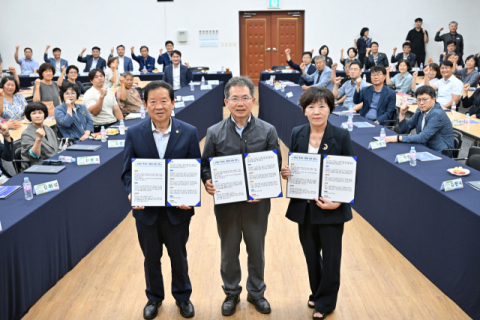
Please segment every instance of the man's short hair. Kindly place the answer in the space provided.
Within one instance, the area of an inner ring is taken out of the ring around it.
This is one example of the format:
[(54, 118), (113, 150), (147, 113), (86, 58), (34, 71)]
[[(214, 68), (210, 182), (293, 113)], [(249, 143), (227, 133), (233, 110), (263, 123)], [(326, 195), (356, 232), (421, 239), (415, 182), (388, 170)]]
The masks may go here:
[(60, 51), (61, 53), (61, 49), (57, 47), (55, 48), (54, 48), (52, 52), (55, 53), (56, 51)]
[(45, 71), (50, 69), (54, 75), (56, 71), (54, 66), (50, 63), (42, 63), (39, 68), (38, 70), (39, 78), (42, 79), (43, 79), (43, 74)]
[(30, 122), (31, 120), (31, 113), (38, 110), (42, 111), (44, 114), (44, 119), (48, 117), (48, 110), (47, 106), (43, 103), (38, 101), (34, 102), (31, 102), (26, 105), (24, 112), (25, 116)]
[(453, 67), (453, 63), (450, 61), (446, 59), (442, 61), (440, 65), (440, 67), (443, 66), (447, 66), (451, 68)]
[(67, 74), (69, 73), (71, 69), (75, 69), (77, 72), (78, 75), (79, 71), (78, 67), (77, 67), (74, 65), (69, 65), (66, 70), (66, 74)]
[(423, 24), (423, 19), (421, 18), (417, 18), (416, 17), (415, 22), (422, 22)]
[(456, 47), (456, 41), (454, 40), (449, 40), (450, 41), (447, 41), (446, 45), (449, 46), (447, 45), (454, 44)]
[(302, 57), (305, 55), (309, 55), (310, 57), (311, 59), (312, 57), (312, 53), (310, 51), (306, 51), (302, 53)]
[(432, 98), (436, 98), (436, 92), (434, 88), (428, 85), (424, 85), (416, 89), (415, 93), (415, 97), (425, 94), (429, 95)]
[(361, 71), (362, 67), (359, 61), (354, 60), (350, 62), (349, 63), (351, 68), (352, 66), (353, 65), (357, 65)]
[(398, 66), (399, 67), (401, 63), (405, 63), (407, 67), (407, 71), (410, 71), (412, 69), (410, 61), (409, 61), (405, 59), (402, 59), (398, 61), (397, 68), (398, 70)]
[(165, 46), (169, 44), (174, 45), (173, 41), (169, 40), (168, 39), (165, 43)]
[(145, 50), (146, 48), (148, 52), (149, 50), (150, 49), (146, 46), (141, 46), (140, 49), (140, 51), (145, 48)]
[(92, 52), (94, 50), (102, 51), (101, 50), (99, 47), (95, 46), (92, 48)]
[(457, 28), (458, 26), (458, 22), (454, 21), (451, 21), (449, 24), (449, 26), (454, 23), (456, 26)]
[(299, 98), (299, 103), (303, 110), (304, 115), (305, 111), (308, 106), (314, 103), (321, 102), (323, 99), (328, 106), (330, 110), (330, 115), (334, 111), (335, 107), (335, 99), (331, 91), (325, 87), (321, 86), (316, 86), (318, 87), (313, 86), (308, 88)]
[(26, 50), (30, 50), (33, 54), (33, 50), (31, 48), (27, 47), (24, 49), (24, 53)]
[(353, 48), (355, 47), (350, 47), (347, 51), (347, 55), (348, 57), (348, 52), (349, 54), (350, 50), (353, 50), (354, 54), (355, 52), (355, 57), (358, 53), (357, 49)]
[(249, 78), (245, 76), (238, 76), (230, 79), (225, 86), (224, 91), (224, 93), (225, 99), (229, 99), (230, 95), (230, 88), (238, 86), (244, 87), (248, 88), (252, 97), (254, 97), (255, 86), (254, 85), (250, 78)]
[(90, 71), (88, 75), (89, 80), (92, 81), (93, 81), (98, 71), (99, 72), (105, 77), (105, 74), (103, 70), (101, 69), (94, 69), (90, 70)]
[(144, 101), (147, 102), (148, 100), (148, 95), (151, 90), (155, 90), (161, 88), (166, 89), (172, 102), (174, 99), (174, 91), (172, 86), (168, 83), (162, 80), (160, 81), (154, 81), (150, 82), (147, 86), (145, 86), (143, 90), (144, 96)]
[(372, 47), (375, 43), (378, 47), (379, 46), (378, 42), (372, 42), (371, 45)]
[(403, 49), (406, 45), (407, 46), (411, 48), (411, 46), (410, 42), (404, 42), (402, 46)]
[(110, 67), (111, 63), (112, 63), (116, 60), (118, 60), (118, 58), (114, 57), (110, 57), (107, 62), (107, 66)]
[(117, 48), (118, 51), (118, 48), (123, 47), (121, 48), (125, 49), (125, 46), (123, 45), (118, 45)]
[(322, 55), (317, 56), (315, 58), (315, 63), (317, 60), (321, 60), (325, 62), (326, 62), (326, 57)]
[(10, 76), (4, 76), (1, 80), (0, 84), (0, 88), (4, 88), (4, 85), (9, 81), (13, 81), (15, 85), (15, 89), (14, 94), (18, 93), (20, 89), (19, 82), (18, 84), (15, 78), (16, 77)]
[(384, 75), (386, 75), (386, 70), (384, 66), (380, 65), (376, 65), (370, 68), (370, 74), (377, 73), (375, 72), (380, 72)]
[(132, 73), (128, 71), (127, 71), (123, 73), (123, 77), (126, 78), (128, 76), (132, 76), (132, 79), (134, 77), (133, 73)]
[(172, 58), (174, 54), (176, 54), (180, 56), (181, 57), (182, 56), (180, 51), (178, 50), (173, 50), (172, 53)]
[(72, 83), (68, 81), (63, 81), (62, 85), (60, 88), (60, 93), (59, 93), (61, 101), (63, 102), (65, 101), (64, 96), (64, 95), (69, 88), (72, 88), (75, 92), (77, 96), (77, 98), (80, 97), (80, 91), (78, 86), (76, 83)]

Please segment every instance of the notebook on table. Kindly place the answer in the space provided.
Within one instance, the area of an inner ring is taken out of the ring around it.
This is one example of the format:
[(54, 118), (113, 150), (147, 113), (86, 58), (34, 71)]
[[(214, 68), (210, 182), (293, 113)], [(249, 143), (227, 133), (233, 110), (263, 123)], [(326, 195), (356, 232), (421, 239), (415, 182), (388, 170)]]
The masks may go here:
[(74, 144), (76, 145), (69, 146), (67, 149), (67, 150), (72, 151), (95, 151), (102, 147), (100, 146), (102, 145), (92, 145), (78, 144)]
[(21, 186), (0, 186), (0, 200), (2, 200), (6, 199), (15, 193), (19, 190), (23, 189), (22, 188)]
[(46, 165), (48, 166), (39, 165), (35, 165), (31, 167), (24, 171), (26, 173), (31, 173), (50, 174), (56, 174), (62, 171), (67, 167), (65, 166), (54, 166)]

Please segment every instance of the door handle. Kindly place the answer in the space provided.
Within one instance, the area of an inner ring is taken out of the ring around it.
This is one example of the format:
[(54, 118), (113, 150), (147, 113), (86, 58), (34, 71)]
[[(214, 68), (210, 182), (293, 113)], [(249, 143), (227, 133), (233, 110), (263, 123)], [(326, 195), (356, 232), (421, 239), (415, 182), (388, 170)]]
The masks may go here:
[(273, 51), (277, 52), (278, 51), (274, 46)]
[(268, 48), (264, 51), (270, 51), (271, 49), (272, 48)]

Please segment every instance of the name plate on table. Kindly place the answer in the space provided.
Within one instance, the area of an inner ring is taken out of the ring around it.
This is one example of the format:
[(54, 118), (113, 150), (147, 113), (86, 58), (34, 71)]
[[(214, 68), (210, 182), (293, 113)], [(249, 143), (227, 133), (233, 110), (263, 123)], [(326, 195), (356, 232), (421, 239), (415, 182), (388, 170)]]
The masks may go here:
[(276, 90), (280, 90), (281, 89), (281, 85), (279, 84), (277, 85), (275, 85), (274, 88)]
[(183, 102), (176, 102), (175, 104), (175, 108), (180, 108), (185, 107), (185, 103)]
[(134, 75), (141, 75), (141, 72), (139, 71), (132, 71), (131, 73)]
[(124, 147), (125, 145), (125, 140), (108, 140), (108, 148), (117, 148)]
[(211, 70), (209, 70), (208, 69), (207, 74), (217, 74), (217, 71)]
[(443, 191), (450, 191), (460, 189), (464, 188), (463, 187), (463, 183), (461, 178), (457, 179), (442, 182), (442, 184), (440, 190)]
[(83, 77), (88, 76), (89, 73), (87, 72), (82, 72), (81, 71), (80, 76), (85, 76)]
[(184, 102), (190, 101), (194, 101), (195, 99), (196, 98), (192, 95), (188, 95), (190, 96), (184, 96), (183, 99)]
[(358, 128), (366, 128), (375, 127), (375, 126), (367, 122), (354, 122), (353, 125)]
[(28, 75), (30, 76), (28, 77), (39, 77), (39, 74), (37, 73), (33, 73)]
[(456, 119), (452, 120), (452, 126), (458, 126), (463, 125), (465, 124), (465, 120), (463, 119)]
[(219, 80), (208, 80), (207, 83), (208, 81), (208, 85), (219, 85)]
[(87, 156), (85, 157), (78, 157), (77, 160), (77, 164), (78, 166), (85, 165), (89, 165), (100, 164), (100, 156)]
[(288, 98), (289, 98), (293, 97), (293, 93), (292, 92), (288, 92), (285, 97)]
[(395, 161), (395, 162), (400, 163), (402, 163), (410, 161), (410, 154), (408, 153), (404, 154), (400, 154), (396, 156)]
[(59, 190), (59, 185), (57, 180), (55, 180), (53, 181), (37, 185), (34, 186), (34, 188), (36, 195), (38, 195), (42, 194)]
[(382, 140), (371, 142), (369, 144), (368, 149), (374, 149), (385, 148), (387, 146), (385, 140), (382, 139)]
[(210, 85), (201, 85), (200, 90), (211, 90), (212, 88), (212, 86)]
[(281, 70), (282, 73), (293, 73), (294, 71), (295, 70), (284, 69), (286, 70)]

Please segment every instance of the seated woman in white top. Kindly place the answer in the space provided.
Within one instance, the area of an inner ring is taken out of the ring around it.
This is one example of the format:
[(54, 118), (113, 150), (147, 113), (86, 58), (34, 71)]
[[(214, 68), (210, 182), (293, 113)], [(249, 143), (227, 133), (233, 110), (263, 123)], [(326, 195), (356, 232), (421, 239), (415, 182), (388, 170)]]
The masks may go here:
[[(442, 78), (439, 65), (435, 63), (431, 63), (424, 68), (424, 73), (425, 77), (428, 77), (430, 85), (434, 85)], [(413, 74), (413, 79), (411, 87), (412, 91), (415, 92), (418, 88), (423, 86), (425, 85), (425, 81), (424, 80), (421, 84), (417, 84), (418, 71)]]
[(386, 79), (386, 84), (389, 86), (394, 86), (397, 93), (407, 93), (411, 92), (411, 88), (413, 80), (412, 75), (408, 72), (412, 69), (409, 61), (403, 59), (398, 61), (398, 69), (400, 73), (396, 74), (391, 80), (390, 77), (390, 67), (387, 68)]
[(119, 86), (120, 82), (120, 75), (118, 71), (118, 66), (119, 62), (117, 57), (110, 57), (107, 62), (107, 66), (105, 70), (105, 80), (104, 87), (106, 88)]

